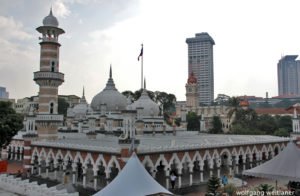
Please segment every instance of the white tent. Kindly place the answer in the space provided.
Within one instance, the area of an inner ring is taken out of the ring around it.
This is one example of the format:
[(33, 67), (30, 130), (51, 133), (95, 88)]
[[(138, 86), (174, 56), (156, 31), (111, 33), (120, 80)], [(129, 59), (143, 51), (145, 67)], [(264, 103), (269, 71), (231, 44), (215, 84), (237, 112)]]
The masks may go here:
[(164, 195), (174, 195), (163, 187), (157, 182), (153, 178), (147, 171), (141, 163), (135, 153), (131, 157), (127, 162), (125, 166), (113, 181), (93, 196), (125, 196), (123, 195), (138, 196), (153, 195), (157, 194)]
[(281, 152), (276, 156), (272, 159), (258, 166), (248, 170), (243, 171), (243, 175), (245, 175), (259, 177), (272, 179), (277, 180), (283, 180), (300, 181), (300, 150), (293, 142), (289, 142), (282, 152)]

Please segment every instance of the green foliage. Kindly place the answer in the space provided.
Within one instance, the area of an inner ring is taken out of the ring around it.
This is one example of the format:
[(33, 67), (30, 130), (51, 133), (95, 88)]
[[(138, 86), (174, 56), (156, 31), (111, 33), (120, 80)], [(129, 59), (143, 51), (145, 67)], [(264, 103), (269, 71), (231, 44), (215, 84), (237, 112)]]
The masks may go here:
[(278, 126), (278, 128), (283, 128), (287, 130), (288, 132), (292, 132), (292, 117), (290, 116), (276, 116), (275, 118), (277, 122)]
[(0, 101), (0, 147), (1, 148), (7, 145), (8, 145), (11, 140), (12, 137), (17, 134), (17, 133), (23, 126), (23, 119), (22, 115), (16, 113), (14, 109), (12, 109), (11, 104), (10, 102), (6, 102)]
[(58, 100), (58, 114), (63, 114), (65, 117), (67, 114), (67, 110), (69, 106), (69, 103), (64, 99), (59, 97)]
[(230, 183), (223, 187), (224, 192), (228, 194), (228, 196), (233, 196), (234, 194), (237, 190), (236, 186), (234, 184)]
[[(169, 94), (165, 92), (155, 91), (156, 92), (148, 91), (147, 89), (148, 96), (155, 102), (160, 105), (160, 110), (164, 109), (164, 112), (166, 112), (170, 114), (175, 111), (175, 107), (176, 97), (174, 94)], [(131, 96), (132, 100), (133, 101), (134, 101), (138, 100), (142, 93), (143, 89), (141, 89), (134, 92), (134, 93), (131, 91), (125, 91), (121, 93), (128, 98), (129, 94)]]
[(289, 135), (289, 131), (283, 128), (280, 128), (274, 132), (274, 135), (277, 136), (284, 137), (288, 137)]
[(212, 128), (208, 131), (211, 133), (216, 134), (223, 133), (222, 127), (222, 123), (220, 117), (218, 116), (213, 116), (212, 124)]
[(214, 195), (214, 196), (219, 194), (219, 192), (217, 191), (220, 187), (220, 179), (214, 176), (211, 176), (207, 183), (207, 191), (206, 195)]
[(195, 112), (188, 112), (187, 117), (187, 130), (192, 131), (199, 131), (200, 127), (200, 123), (199, 121), (200, 117), (198, 116), (197, 115)]
[(257, 188), (258, 191), (264, 192), (264, 195), (267, 195), (267, 192), (272, 192), (274, 189), (274, 187), (268, 184), (260, 184)]
[(269, 115), (265, 114), (260, 116), (259, 117), (257, 124), (257, 129), (258, 129), (266, 133), (267, 134), (272, 134), (274, 133), (277, 128), (278, 130), (278, 126), (274, 117), (273, 117)]

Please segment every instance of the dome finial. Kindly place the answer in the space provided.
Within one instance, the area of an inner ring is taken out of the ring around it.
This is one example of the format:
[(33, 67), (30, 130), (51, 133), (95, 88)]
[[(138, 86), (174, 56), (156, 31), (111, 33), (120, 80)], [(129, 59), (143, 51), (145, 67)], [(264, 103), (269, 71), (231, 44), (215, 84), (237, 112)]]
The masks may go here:
[(109, 78), (112, 78), (112, 65), (110, 63), (110, 69)]
[(52, 16), (53, 15), (52, 10), (52, 6), (51, 4), (49, 16), (50, 14)]

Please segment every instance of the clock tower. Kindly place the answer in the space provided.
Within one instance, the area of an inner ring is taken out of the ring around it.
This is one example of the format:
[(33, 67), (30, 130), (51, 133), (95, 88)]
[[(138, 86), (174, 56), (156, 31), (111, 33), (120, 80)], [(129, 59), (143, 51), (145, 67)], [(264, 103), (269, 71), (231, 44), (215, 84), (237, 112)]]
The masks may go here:
[(187, 81), (187, 84), (185, 85), (186, 89), (186, 106), (190, 112), (191, 111), (196, 112), (198, 105), (198, 100), (197, 81), (196, 77), (195, 77), (193, 72), (192, 71)]

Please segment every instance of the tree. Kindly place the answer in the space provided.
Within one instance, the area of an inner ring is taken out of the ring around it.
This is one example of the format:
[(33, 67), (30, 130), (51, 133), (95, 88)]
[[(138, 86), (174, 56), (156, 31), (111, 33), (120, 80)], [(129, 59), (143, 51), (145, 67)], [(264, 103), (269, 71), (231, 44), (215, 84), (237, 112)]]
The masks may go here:
[(17, 134), (17, 133), (23, 126), (23, 119), (22, 115), (16, 113), (14, 109), (10, 106), (12, 105), (11, 102), (8, 102), (0, 101), (0, 148), (1, 148), (9, 144), (13, 136)]
[(229, 118), (230, 120), (233, 115), (234, 114), (240, 109), (239, 102), (240, 104), (240, 99), (237, 97), (230, 97), (225, 105), (229, 106), (228, 118)]
[(278, 128), (278, 126), (276, 122), (275, 118), (267, 114), (266, 114), (259, 116), (259, 118), (257, 124), (257, 128), (262, 131), (266, 133), (267, 134), (273, 134)]
[(280, 129), (277, 129), (274, 133), (275, 136), (286, 137), (290, 136), (289, 135), (289, 131), (283, 128), (278, 128)]
[(220, 179), (214, 176), (211, 176), (207, 183), (207, 191), (206, 195), (211, 195), (215, 196), (219, 194), (217, 190), (220, 188)]
[(187, 130), (194, 131), (199, 131), (200, 127), (200, 124), (199, 119), (200, 119), (195, 112), (188, 112), (187, 117)]
[(65, 117), (67, 114), (67, 110), (69, 106), (69, 103), (64, 99), (59, 97), (58, 100), (58, 112), (59, 114), (63, 114)]
[(212, 124), (212, 128), (208, 131), (211, 133), (216, 134), (221, 133), (223, 132), (222, 128), (222, 124), (221, 120), (219, 116), (213, 116)]

